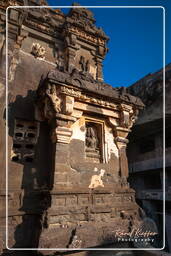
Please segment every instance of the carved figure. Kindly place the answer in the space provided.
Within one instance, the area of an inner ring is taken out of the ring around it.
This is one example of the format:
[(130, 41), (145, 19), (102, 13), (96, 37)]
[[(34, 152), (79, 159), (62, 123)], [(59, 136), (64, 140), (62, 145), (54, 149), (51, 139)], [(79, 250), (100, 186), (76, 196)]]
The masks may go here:
[(61, 101), (57, 95), (55, 84), (54, 86), (53, 84), (51, 90), (48, 89), (47, 88), (46, 93), (49, 99), (52, 104), (53, 108), (55, 111), (56, 112), (60, 112), (61, 110)]
[(97, 135), (97, 131), (95, 127), (91, 126), (88, 126), (86, 130), (86, 147), (88, 147), (88, 148), (96, 150), (97, 149), (99, 144), (99, 140)]
[(39, 58), (44, 59), (45, 58), (45, 54), (46, 52), (45, 48), (38, 43), (34, 43), (32, 44), (32, 48), (31, 53), (36, 57), (34, 58)]
[[(99, 186), (104, 187), (104, 186), (102, 179), (103, 175), (104, 177), (105, 170), (101, 169), (100, 172), (100, 174), (98, 175), (93, 175), (91, 179), (91, 184), (90, 182), (89, 188), (93, 189), (94, 188), (98, 187)], [(97, 169), (95, 166), (94, 171), (97, 171)]]
[(65, 58), (63, 52), (58, 49), (56, 49), (56, 61), (57, 69), (61, 70), (59, 71), (64, 71), (65, 69)]
[(80, 61), (79, 62), (81, 71), (85, 72), (86, 70), (86, 64), (85, 57), (84, 56), (80, 56)]
[(89, 74), (90, 70), (90, 64), (89, 60), (87, 60), (86, 65), (86, 70)]

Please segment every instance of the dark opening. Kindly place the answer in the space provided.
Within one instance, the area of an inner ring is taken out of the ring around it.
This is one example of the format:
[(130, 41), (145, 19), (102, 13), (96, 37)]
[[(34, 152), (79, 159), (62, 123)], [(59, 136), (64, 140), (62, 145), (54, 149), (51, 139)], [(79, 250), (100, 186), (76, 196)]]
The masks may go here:
[(34, 147), (34, 145), (32, 144), (27, 144), (25, 147), (28, 149), (33, 149)]
[(13, 148), (21, 148), (23, 146), (20, 144), (13, 144)]
[(29, 126), (28, 129), (36, 130), (35, 129), (37, 128), (34, 126)]
[(34, 138), (35, 136), (36, 135), (32, 133), (28, 133), (27, 136), (30, 138)]
[(171, 147), (171, 134), (166, 133), (165, 142), (165, 144), (166, 148)]
[(160, 172), (155, 171), (144, 175), (143, 177), (144, 179), (145, 189), (162, 189), (161, 179), (160, 174)]
[(18, 128), (22, 128), (25, 127), (21, 124), (16, 124), (16, 127)]
[(17, 156), (13, 156), (12, 159), (12, 161), (16, 161), (14, 162), (19, 161), (19, 157)]
[(142, 153), (144, 153), (153, 151), (155, 148), (155, 142), (153, 138), (145, 138), (142, 140), (141, 141), (139, 145), (140, 153), (144, 154)]
[(15, 133), (15, 136), (18, 137), (22, 137), (24, 135), (21, 133)]
[(33, 158), (31, 157), (26, 157), (25, 160), (27, 162), (33, 162)]

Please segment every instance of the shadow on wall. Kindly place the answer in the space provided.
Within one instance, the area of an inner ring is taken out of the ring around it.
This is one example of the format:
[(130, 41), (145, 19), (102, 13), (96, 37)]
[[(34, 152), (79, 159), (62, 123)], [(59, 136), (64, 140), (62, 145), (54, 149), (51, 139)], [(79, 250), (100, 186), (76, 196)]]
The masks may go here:
[[(54, 159), (53, 154), (54, 149), (50, 141), (50, 133), (48, 125), (44, 122), (38, 123), (37, 128), (29, 126), (33, 122), (35, 127), (34, 111), (34, 107), (36, 96), (36, 92), (30, 90), (25, 97), (18, 95), (14, 101), (9, 103), (8, 108), (8, 135), (12, 138), (13, 144), (12, 146), (11, 160), (9, 160), (9, 173), (11, 180), (14, 177), (15, 184), (12, 185), (20, 195), (21, 202), (20, 204), (21, 208), (17, 209), (13, 208), (14, 212), (17, 210), (21, 212), (22, 218), (21, 223), (14, 227), (10, 222), (11, 218), (9, 218), (9, 246), (11, 245), (13, 240), (16, 240), (12, 248), (37, 248), (39, 244), (39, 239), (43, 229), (47, 228), (47, 210), (51, 205), (51, 199), (50, 190), (53, 186), (53, 163), (52, 159)], [(20, 252), (4, 251), (3, 255), (39, 255), (35, 252), (27, 251)], [(22, 184), (18, 185), (21, 179), (19, 176), (16, 180), (16, 174), (19, 173), (20, 169), (23, 170), (22, 174)], [(20, 132), (16, 132), (16, 119), (19, 125), (17, 128)], [(38, 134), (37, 139), (33, 138), (33, 134)], [(31, 151), (32, 157), (24, 157), (30, 153)], [(39, 134), (35, 131), (39, 126)], [(35, 130), (32, 132), (26, 128)], [(19, 198), (14, 198), (14, 200), (19, 200)], [(27, 135), (32, 134), (31, 138)], [(5, 112), (4, 114), (4, 120), (5, 118)], [(10, 144), (8, 148), (11, 148)]]

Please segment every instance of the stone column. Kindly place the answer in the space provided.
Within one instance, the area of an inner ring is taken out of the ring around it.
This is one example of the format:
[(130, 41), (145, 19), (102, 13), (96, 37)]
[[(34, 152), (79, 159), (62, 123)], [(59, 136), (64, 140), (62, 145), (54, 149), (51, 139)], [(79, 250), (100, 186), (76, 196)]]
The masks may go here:
[(70, 74), (75, 67), (75, 61), (76, 53), (79, 48), (79, 46), (77, 44), (77, 39), (76, 35), (74, 35), (71, 31), (70, 33), (69, 28), (66, 28), (66, 31), (64, 32), (65, 38), (65, 49), (67, 65), (67, 69)]
[(53, 153), (52, 160), (52, 168), (53, 170), (51, 182), (51, 186), (54, 190), (58, 188), (58, 185), (64, 186), (68, 184), (67, 177), (67, 173), (69, 169), (68, 161), (69, 157), (69, 152), (68, 145), (70, 141), (72, 134), (72, 125), (77, 119), (72, 116), (74, 104), (74, 97), (67, 95), (65, 91), (58, 84), (50, 83), (45, 84), (45, 89), (39, 92), (41, 98), (40, 99), (36, 109), (36, 119), (43, 121), (47, 120), (50, 126), (51, 130), (51, 134), (50, 138), (52, 142), (52, 155)]
[(128, 162), (126, 153), (126, 149), (128, 141), (128, 140), (122, 137), (119, 137), (119, 136), (115, 138), (115, 141), (117, 145), (119, 152), (120, 168), (120, 174), (121, 178), (124, 178), (124, 176), (127, 180), (129, 172), (128, 167)]
[(53, 190), (59, 189), (58, 188), (58, 186), (65, 186), (69, 184), (69, 182), (67, 179), (68, 165), (69, 155), (68, 144), (70, 143), (71, 135), (72, 137), (72, 132), (71, 125), (75, 122), (75, 118), (62, 114), (57, 114), (55, 119), (51, 121), (52, 133), (52, 137), (51, 135), (52, 142), (54, 145), (54, 162), (53, 164), (54, 168), (53, 185)]
[(127, 179), (129, 175), (128, 162), (126, 151), (126, 149), (128, 141), (127, 137), (129, 132), (131, 131), (130, 129), (135, 121), (136, 119), (136, 112), (131, 105), (121, 104), (120, 105), (118, 108), (119, 112), (119, 119), (115, 119), (110, 117), (109, 120), (110, 124), (113, 126), (113, 130), (115, 139), (115, 142), (118, 148), (119, 154), (120, 172), (119, 172), (121, 180), (121, 182), (123, 186), (127, 186)]
[(96, 62), (97, 68), (96, 79), (99, 81), (103, 81), (103, 73), (102, 66), (103, 68), (102, 60), (104, 60), (100, 57), (96, 57)]

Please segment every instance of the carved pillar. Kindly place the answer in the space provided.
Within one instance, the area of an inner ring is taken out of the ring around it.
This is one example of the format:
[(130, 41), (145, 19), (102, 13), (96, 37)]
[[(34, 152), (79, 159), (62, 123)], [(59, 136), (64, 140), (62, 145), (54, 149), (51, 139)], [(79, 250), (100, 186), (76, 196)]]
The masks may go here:
[(39, 101), (40, 108), (42, 113), (41, 114), (41, 120), (43, 120), (42, 117), (43, 115), (44, 120), (48, 120), (48, 122), (51, 128), (51, 139), (53, 146), (53, 174), (52, 180), (53, 179), (52, 185), (53, 183), (53, 190), (56, 190), (58, 187), (58, 185), (66, 185), (68, 181), (67, 180), (67, 168), (68, 168), (67, 164), (69, 156), (68, 143), (69, 145), (72, 134), (71, 125), (76, 121), (76, 117), (72, 117), (73, 108), (74, 104), (74, 97), (66, 95), (60, 86), (48, 82), (44, 90), (40, 89), (40, 93), (41, 101)]
[(102, 66), (103, 68), (102, 61), (103, 59), (100, 57), (96, 57), (96, 62), (97, 68), (96, 79), (99, 81), (103, 81), (103, 73)]
[(51, 125), (52, 131), (51, 135), (51, 139), (53, 143), (58, 143), (67, 144), (71, 141), (70, 140), (72, 133), (72, 129), (69, 127), (71, 126), (74, 121), (75, 123), (75, 118), (67, 116), (68, 115), (58, 114), (55, 119), (52, 120)]
[(126, 153), (126, 149), (128, 141), (125, 137), (127, 136), (128, 132), (123, 131), (122, 128), (118, 127), (116, 129), (116, 134), (119, 135), (120, 132), (124, 134), (123, 136), (118, 136), (115, 138), (115, 141), (119, 151), (120, 170), (120, 174), (121, 178), (124, 178), (124, 176), (127, 180), (128, 176), (128, 171), (129, 173), (128, 166), (128, 162)]
[(135, 121), (138, 114), (138, 113), (137, 109), (134, 109), (133, 106), (125, 104), (120, 104), (118, 107), (118, 108), (120, 115), (119, 114), (120, 118), (119, 119), (109, 118), (109, 121), (113, 128), (115, 140), (115, 142), (118, 148), (119, 152), (120, 172), (120, 176), (122, 183), (122, 185), (127, 185), (127, 179), (129, 175), (128, 162), (127, 156), (126, 153), (126, 149), (128, 141), (127, 137), (129, 133), (131, 130), (130, 129)]
[(77, 39), (76, 35), (74, 35), (71, 31), (70, 33), (69, 28), (66, 28), (66, 31), (64, 32), (65, 40), (65, 50), (67, 58), (67, 67), (69, 72), (73, 72), (72, 71), (75, 66), (75, 60), (76, 52), (78, 49), (79, 48), (77, 44)]
[(76, 49), (74, 49), (70, 47), (68, 47), (67, 50), (68, 65), (68, 71), (71, 72), (72, 72), (73, 67), (74, 69), (75, 63)]

